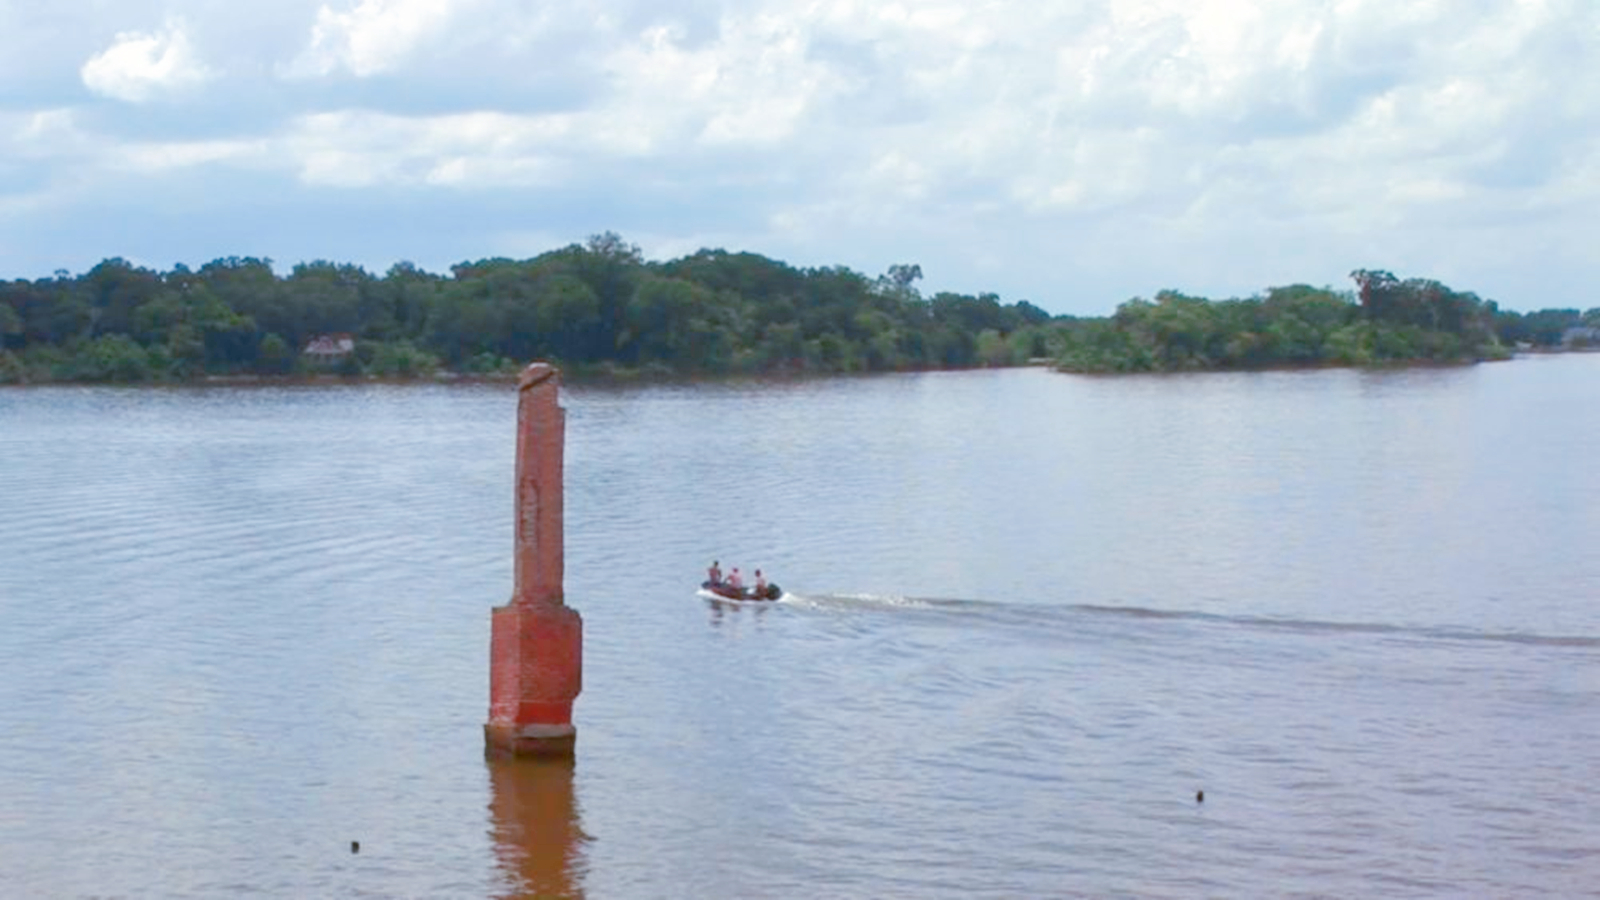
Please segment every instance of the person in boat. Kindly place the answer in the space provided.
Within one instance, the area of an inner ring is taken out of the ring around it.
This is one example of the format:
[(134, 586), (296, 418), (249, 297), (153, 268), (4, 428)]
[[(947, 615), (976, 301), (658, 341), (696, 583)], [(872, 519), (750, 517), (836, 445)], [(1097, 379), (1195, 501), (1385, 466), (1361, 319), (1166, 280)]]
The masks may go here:
[(722, 573), (718, 561), (715, 559), (708, 569), (708, 580), (710, 584), (715, 585), (722, 583)]
[(766, 598), (768, 589), (766, 580), (761, 570), (757, 569), (754, 574), (755, 576), (753, 592), (755, 597), (762, 599)]
[(741, 590), (743, 587), (743, 581), (738, 567), (734, 567), (728, 576), (726, 582), (728, 586), (736, 590)]

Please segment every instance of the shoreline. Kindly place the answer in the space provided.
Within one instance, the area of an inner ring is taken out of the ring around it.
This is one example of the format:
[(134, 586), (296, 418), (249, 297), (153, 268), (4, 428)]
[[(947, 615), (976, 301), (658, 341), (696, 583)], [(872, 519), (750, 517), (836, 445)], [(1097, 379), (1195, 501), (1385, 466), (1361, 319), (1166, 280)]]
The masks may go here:
[[(438, 371), (427, 375), (401, 376), (315, 374), (309, 375), (211, 375), (188, 379), (120, 381), (59, 380), (0, 383), (0, 388), (79, 387), (164, 388), (249, 387), (332, 387), (337, 386), (438, 384), (443, 385), (516, 384), (521, 371), (500, 373), (459, 373), (451, 371)], [(1043, 368), (1044, 364), (1031, 363), (1011, 366), (908, 369), (833, 372), (790, 369), (743, 373), (691, 373), (656, 370), (592, 370), (584, 368), (562, 369), (564, 382), (569, 385), (640, 385), (714, 383), (746, 381), (804, 381), (828, 378), (852, 378), (914, 373), (929, 373), (1031, 368)]]
[[(1600, 353), (1600, 347), (1518, 349), (1507, 356), (1455, 361), (1421, 359), (1360, 366), (1331, 363), (1277, 364), (1253, 367), (1207, 368), (1126, 372), (1073, 370), (1058, 367), (1054, 360), (1036, 358), (1011, 366), (977, 366), (953, 368), (913, 368), (876, 371), (809, 371), (793, 369), (743, 373), (688, 373), (654, 368), (638, 369), (576, 367), (562, 370), (567, 383), (577, 385), (646, 385), (749, 381), (801, 381), (830, 378), (867, 377), (881, 375), (1042, 368), (1058, 374), (1094, 378), (1239, 373), (1310, 372), (1330, 370), (1385, 371), (1466, 367), (1474, 365), (1511, 362), (1521, 358)], [(176, 380), (105, 381), (65, 380), (0, 382), (0, 389), (71, 386), (142, 388), (267, 387), (311, 387), (432, 384), (453, 385), (515, 383), (521, 372), (468, 373), (440, 370), (425, 375), (403, 376), (346, 376), (329, 373), (285, 375), (223, 374)]]

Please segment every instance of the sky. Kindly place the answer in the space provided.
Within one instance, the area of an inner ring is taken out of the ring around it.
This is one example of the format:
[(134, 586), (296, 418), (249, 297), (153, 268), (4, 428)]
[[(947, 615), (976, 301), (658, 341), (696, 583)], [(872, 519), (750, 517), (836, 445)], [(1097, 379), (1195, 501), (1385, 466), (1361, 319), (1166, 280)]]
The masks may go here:
[(1515, 310), (1600, 304), (1600, 0), (592, 0), (582, 3), (488, 0), (0, 0), (0, 279), (40, 278), (118, 257), (162, 271), (230, 256), (269, 257), (281, 272), (308, 260), (356, 263), (379, 275), (401, 260), (444, 274), (453, 264), (493, 257), (528, 258), (611, 230), (659, 261), (710, 248), (754, 252), (801, 267), (844, 266), (874, 277), (894, 264), (920, 264), (923, 292), (993, 293), (1062, 314), (1106, 315), (1121, 301), (1167, 289), (1221, 299), (1297, 282), (1347, 289), (1357, 267), (1437, 279)]

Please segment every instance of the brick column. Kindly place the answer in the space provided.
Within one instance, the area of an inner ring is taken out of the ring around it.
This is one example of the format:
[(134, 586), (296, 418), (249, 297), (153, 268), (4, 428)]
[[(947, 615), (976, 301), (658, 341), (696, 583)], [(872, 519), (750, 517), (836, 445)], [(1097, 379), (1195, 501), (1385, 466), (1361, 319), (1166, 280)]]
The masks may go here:
[(486, 750), (490, 755), (571, 757), (576, 733), (571, 721), (572, 704), (581, 690), (582, 622), (578, 613), (563, 604), (563, 495), (564, 411), (559, 404), (560, 371), (545, 363), (533, 363), (523, 372), (519, 384), (513, 596), (508, 604), (492, 611), (492, 625), (489, 721), (485, 724)]

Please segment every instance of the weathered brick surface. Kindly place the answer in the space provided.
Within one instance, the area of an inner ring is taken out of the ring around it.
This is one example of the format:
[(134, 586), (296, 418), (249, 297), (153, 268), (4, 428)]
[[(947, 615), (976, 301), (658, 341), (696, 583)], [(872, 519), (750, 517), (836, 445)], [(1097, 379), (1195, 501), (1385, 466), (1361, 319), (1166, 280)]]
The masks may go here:
[(563, 502), (564, 411), (559, 405), (560, 373), (548, 364), (536, 363), (523, 372), (519, 387), (513, 596), (510, 603), (492, 612), (490, 714), (485, 730), (489, 753), (516, 755), (571, 755), (575, 734), (571, 724), (571, 705), (581, 690), (582, 644), (582, 617), (563, 603)]
[(563, 519), (563, 476), (565, 412), (558, 403), (560, 373), (548, 364), (536, 363), (525, 369), (520, 382), (517, 439), (514, 591), (513, 602), (559, 603), (563, 602), (564, 550)]
[(521, 604), (512, 604), (492, 610), (491, 720), (529, 724), (570, 724), (570, 708), (581, 690), (582, 646), (582, 619), (576, 611), (564, 606), (536, 608)]

